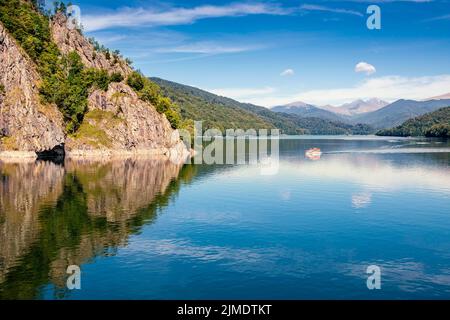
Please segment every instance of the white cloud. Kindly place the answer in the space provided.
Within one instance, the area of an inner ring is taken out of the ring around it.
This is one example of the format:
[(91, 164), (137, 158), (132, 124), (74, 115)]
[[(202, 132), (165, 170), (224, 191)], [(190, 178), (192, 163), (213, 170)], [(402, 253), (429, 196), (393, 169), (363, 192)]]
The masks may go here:
[(326, 12), (339, 13), (353, 15), (362, 17), (363, 15), (362, 13), (357, 11), (345, 9), (338, 8), (334, 8), (318, 5), (306, 4), (301, 6), (301, 10), (308, 11), (322, 11)]
[(326, 90), (314, 90), (300, 94), (303, 100), (310, 102), (319, 103), (347, 102), (355, 99), (364, 98), (377, 97), (384, 100), (391, 101), (402, 98), (407, 99), (424, 99), (431, 96), (438, 95), (448, 92), (450, 87), (450, 75), (441, 75), (437, 76), (411, 77), (394, 76), (390, 76), (368, 79), (353, 87), (347, 88), (342, 88)]
[(292, 69), (287, 69), (285, 70), (279, 75), (284, 76), (291, 76), (295, 74), (294, 70)]
[(289, 95), (275, 95), (267, 94), (266, 96), (256, 95), (252, 96), (248, 95), (241, 101), (268, 107), (286, 104), (296, 101), (303, 101), (316, 105), (337, 104), (335, 105), (346, 103), (358, 99), (368, 99), (374, 97), (391, 102), (401, 98), (408, 99), (422, 100), (433, 96), (437, 96), (450, 92), (450, 74), (443, 74), (445, 75), (416, 77), (389, 76), (367, 79), (351, 87), (346, 87), (316, 90), (312, 90)]
[(189, 8), (171, 8), (165, 11), (160, 10), (153, 8), (143, 9), (145, 8), (123, 8), (115, 12), (96, 14), (87, 14), (83, 15), (82, 23), (86, 31), (93, 31), (117, 27), (156, 26), (185, 25), (193, 23), (201, 19), (227, 17), (236, 17), (250, 15), (284, 15), (291, 14), (292, 10), (288, 9), (284, 9), (275, 4), (254, 3), (252, 4), (236, 4), (220, 6), (208, 5)]
[(261, 96), (268, 95), (273, 93), (277, 90), (268, 86), (263, 88), (232, 88), (212, 89), (206, 90), (217, 95), (232, 98), (237, 100), (241, 99), (244, 101), (249, 98), (252, 98), (256, 96)]
[(366, 75), (370, 75), (376, 72), (376, 68), (372, 65), (366, 62), (359, 62), (355, 67), (355, 72), (359, 73), (362, 72), (366, 73)]

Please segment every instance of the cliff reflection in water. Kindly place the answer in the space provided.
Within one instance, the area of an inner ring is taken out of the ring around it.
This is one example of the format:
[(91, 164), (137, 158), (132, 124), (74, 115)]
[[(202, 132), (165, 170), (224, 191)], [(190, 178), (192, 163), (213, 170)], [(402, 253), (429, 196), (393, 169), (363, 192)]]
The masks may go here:
[(0, 299), (24, 299), (39, 298), (43, 287), (49, 283), (55, 284), (58, 297), (65, 296), (66, 269), (70, 264), (80, 265), (99, 255), (108, 255), (119, 247), (126, 244), (129, 235), (139, 230), (141, 226), (154, 220), (158, 209), (167, 205), (182, 183), (189, 182), (193, 175), (194, 166), (176, 165), (167, 160), (153, 160), (130, 159), (105, 162), (67, 160), (64, 166), (44, 161), (16, 164), (0, 163)]

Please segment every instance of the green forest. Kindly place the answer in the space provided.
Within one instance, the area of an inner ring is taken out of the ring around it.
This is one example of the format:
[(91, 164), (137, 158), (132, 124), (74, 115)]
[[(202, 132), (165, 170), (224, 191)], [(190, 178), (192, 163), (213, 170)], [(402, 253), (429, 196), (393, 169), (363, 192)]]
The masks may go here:
[(401, 136), (405, 137), (410, 136), (442, 137), (450, 137), (450, 107), (445, 107), (433, 112), (407, 120), (402, 125), (389, 129), (381, 130), (377, 132), (377, 135), (382, 136)]

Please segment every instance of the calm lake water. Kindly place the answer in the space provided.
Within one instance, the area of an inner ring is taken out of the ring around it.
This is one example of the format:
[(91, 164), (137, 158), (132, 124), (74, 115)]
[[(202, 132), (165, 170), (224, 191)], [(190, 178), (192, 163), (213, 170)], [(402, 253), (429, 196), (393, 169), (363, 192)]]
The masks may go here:
[[(162, 160), (126, 160), (103, 162), (65, 160), (62, 164), (45, 161), (15, 164), (0, 162), (0, 298), (45, 299), (273, 299), (348, 299), (450, 298), (450, 143), (443, 141), (361, 137), (299, 137), (280, 140), (280, 166), (277, 175), (261, 175), (259, 165), (176, 165)], [(66, 267), (78, 264), (81, 268), (81, 290), (66, 289)], [(368, 290), (366, 269), (370, 264), (381, 267), (381, 290)], [(305, 158), (305, 150), (318, 146), (325, 153), (316, 161)]]

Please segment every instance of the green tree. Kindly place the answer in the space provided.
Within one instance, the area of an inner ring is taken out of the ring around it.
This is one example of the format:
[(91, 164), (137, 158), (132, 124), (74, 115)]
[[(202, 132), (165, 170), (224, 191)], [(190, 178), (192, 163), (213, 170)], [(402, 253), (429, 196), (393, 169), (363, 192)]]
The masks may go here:
[(127, 84), (136, 91), (139, 92), (144, 89), (144, 78), (141, 74), (137, 72), (134, 72), (129, 75), (127, 80)]
[(124, 78), (122, 74), (118, 72), (115, 72), (111, 74), (110, 81), (113, 82), (121, 82), (125, 79)]
[(430, 137), (441, 137), (446, 138), (450, 137), (450, 124), (435, 124), (430, 128), (425, 131), (425, 136)]

